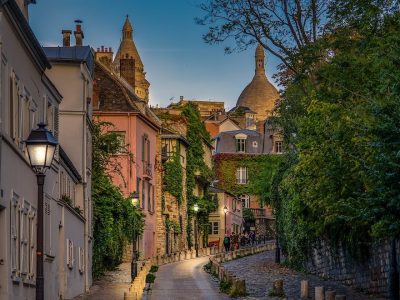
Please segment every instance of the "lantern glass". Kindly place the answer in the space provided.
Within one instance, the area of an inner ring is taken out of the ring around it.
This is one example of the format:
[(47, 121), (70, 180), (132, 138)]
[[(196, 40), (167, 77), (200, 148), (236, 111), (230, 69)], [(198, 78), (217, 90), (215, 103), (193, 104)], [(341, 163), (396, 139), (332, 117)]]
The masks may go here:
[(34, 143), (36, 144), (27, 144), (27, 149), (30, 161), (32, 168), (36, 168), (38, 169), (45, 168), (49, 168), (51, 165), (53, 158), (56, 146), (47, 144), (38, 144)]
[(139, 199), (138, 194), (137, 192), (133, 192), (132, 194), (131, 192), (130, 199), (131, 203), (133, 207), (137, 207), (139, 203)]
[(50, 131), (46, 129), (46, 125), (43, 123), (38, 123), (38, 129), (32, 130), (28, 138), (25, 142), (28, 155), (31, 166), (36, 173), (44, 173), (47, 168), (51, 167), (56, 148), (58, 143)]
[(224, 213), (226, 214), (228, 212), (228, 208), (225, 206), (223, 209)]
[(199, 208), (198, 204), (194, 204), (194, 211), (197, 212), (198, 212)]

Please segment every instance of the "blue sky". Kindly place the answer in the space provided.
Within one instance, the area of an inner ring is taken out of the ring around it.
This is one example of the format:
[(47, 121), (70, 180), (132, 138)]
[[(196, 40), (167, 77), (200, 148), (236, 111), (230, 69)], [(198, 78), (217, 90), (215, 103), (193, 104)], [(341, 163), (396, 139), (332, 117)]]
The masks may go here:
[[(134, 29), (133, 36), (150, 83), (150, 104), (165, 106), (169, 104), (172, 97), (176, 102), (181, 95), (188, 99), (215, 100), (224, 101), (227, 108), (233, 107), (242, 90), (252, 79), (254, 72), (254, 48), (243, 52), (226, 55), (222, 49), (229, 44), (213, 45), (206, 45), (201, 38), (208, 28), (194, 24), (194, 18), (204, 15), (198, 7), (201, 0), (118, 0), (109, 1), (101, 0), (38, 0), (36, 5), (30, 5), (30, 23), (41, 44), (45, 46), (56, 46), (62, 44), (61, 29), (74, 29), (74, 19), (83, 19), (82, 27), (85, 35), (84, 44), (96, 48), (101, 46), (112, 47), (115, 54), (121, 37), (121, 28), (128, 13)], [(270, 79), (276, 68), (276, 60), (267, 56), (267, 74)], [(75, 43), (73, 37), (70, 42)]]

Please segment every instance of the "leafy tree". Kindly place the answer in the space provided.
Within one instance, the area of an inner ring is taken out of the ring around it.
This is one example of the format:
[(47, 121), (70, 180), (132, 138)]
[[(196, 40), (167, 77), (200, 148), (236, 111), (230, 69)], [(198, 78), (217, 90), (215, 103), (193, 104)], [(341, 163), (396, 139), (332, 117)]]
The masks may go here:
[(199, 6), (205, 12), (204, 16), (196, 19), (198, 24), (208, 26), (208, 31), (203, 37), (205, 42), (211, 44), (219, 43), (231, 38), (235, 41), (235, 48), (226, 47), (226, 53), (235, 50), (242, 50), (255, 43), (259, 43), (268, 51), (282, 61), (284, 67), (292, 72), (298, 72), (298, 62), (296, 55), (300, 49), (315, 42), (324, 32), (327, 8), (331, 1), (321, 0), (211, 0)]
[(93, 275), (95, 278), (101, 275), (106, 270), (115, 268), (121, 261), (124, 244), (132, 239), (133, 229), (140, 233), (143, 227), (143, 216), (141, 212), (133, 207), (128, 199), (125, 199), (118, 187), (114, 186), (110, 177), (110, 170), (114, 170), (119, 173), (120, 168), (118, 164), (113, 158), (113, 156), (126, 150), (125, 146), (121, 144), (119, 135), (114, 132), (107, 131), (113, 125), (106, 122), (94, 123), (94, 127), (92, 139), (93, 150), (92, 163), (92, 189), (93, 211), (93, 234), (94, 238), (93, 251)]
[[(390, 1), (338, 1), (337, 6), (329, 8), (331, 34), (318, 40), (309, 51), (314, 53), (314, 61), (309, 64), (309, 73), (296, 77), (286, 90), (279, 111), (281, 125), (284, 129), (286, 142), (291, 145), (286, 161), (276, 176), (273, 191), (278, 227), (284, 248), (293, 262), (302, 260), (307, 249), (316, 237), (347, 246), (355, 254), (362, 249), (366, 249), (365, 245), (382, 238), (391, 238), (400, 236), (399, 165), (399, 131), (400, 111), (397, 103), (400, 95), (399, 76), (400, 16)], [(354, 11), (345, 10), (352, 6)], [(322, 56), (328, 51), (330, 55)]]

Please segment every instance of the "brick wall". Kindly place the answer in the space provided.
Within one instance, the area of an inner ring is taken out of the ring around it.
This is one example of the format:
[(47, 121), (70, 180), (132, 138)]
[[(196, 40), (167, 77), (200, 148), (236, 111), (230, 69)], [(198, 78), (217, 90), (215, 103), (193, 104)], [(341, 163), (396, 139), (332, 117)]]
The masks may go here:
[[(390, 258), (390, 242), (384, 242), (370, 248), (368, 257), (359, 259), (353, 259), (349, 252), (340, 247), (335, 248), (331, 247), (324, 241), (319, 241), (315, 246), (306, 265), (307, 270), (317, 275), (335, 280), (351, 286), (366, 293), (385, 298), (389, 296), (389, 280)], [(400, 269), (400, 240), (396, 244), (397, 254), (396, 252), (398, 267)]]

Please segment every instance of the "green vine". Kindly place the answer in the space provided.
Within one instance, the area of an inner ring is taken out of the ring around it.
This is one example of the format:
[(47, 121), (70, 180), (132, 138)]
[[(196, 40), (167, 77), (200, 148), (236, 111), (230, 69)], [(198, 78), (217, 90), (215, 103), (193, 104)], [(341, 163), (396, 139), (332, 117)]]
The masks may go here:
[(196, 178), (202, 178), (205, 182), (209, 182), (211, 179), (213, 174), (211, 169), (206, 164), (204, 160), (204, 154), (203, 143), (210, 143), (211, 139), (202, 121), (198, 110), (196, 106), (190, 103), (189, 103), (182, 107), (182, 115), (187, 119), (187, 131), (186, 138), (189, 142), (189, 146), (187, 150), (187, 164), (186, 169), (187, 191), (188, 218), (187, 233), (187, 239), (189, 248), (192, 248), (192, 230), (191, 221), (194, 215), (193, 208), (194, 204), (198, 204), (199, 210), (197, 214), (199, 223), (198, 225), (200, 233), (203, 233), (204, 243), (207, 243), (208, 225), (208, 215), (217, 208), (217, 202), (209, 195), (207, 185), (204, 189), (204, 197), (196, 197), (193, 193), (196, 186)]
[(183, 173), (181, 164), (180, 159), (180, 154), (176, 148), (174, 153), (164, 164), (164, 182), (165, 186), (164, 189), (176, 198), (178, 205), (182, 205), (183, 194), (182, 196), (183, 185), (182, 180), (183, 182)]
[(175, 221), (177, 220), (167, 219), (165, 222), (166, 228), (170, 230), (173, 230), (175, 234), (181, 234), (181, 228), (179, 222)]
[[(283, 159), (283, 155), (262, 154), (264, 155), (234, 154), (217, 154), (214, 158), (215, 169), (219, 180), (219, 186), (223, 189), (237, 196), (245, 194), (250, 194), (260, 196), (260, 205), (271, 204), (271, 188), (273, 179), (279, 164)], [(247, 167), (248, 180), (248, 184), (237, 184), (236, 179), (236, 170), (240, 167)]]

